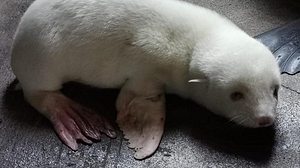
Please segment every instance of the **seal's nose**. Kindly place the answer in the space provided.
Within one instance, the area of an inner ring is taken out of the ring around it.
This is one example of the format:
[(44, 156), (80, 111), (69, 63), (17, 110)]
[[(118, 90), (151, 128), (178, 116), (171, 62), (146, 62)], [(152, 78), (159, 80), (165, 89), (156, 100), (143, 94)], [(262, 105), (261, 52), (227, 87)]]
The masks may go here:
[(257, 118), (258, 125), (261, 127), (265, 127), (269, 126), (273, 124), (274, 120), (272, 117), (264, 116)]

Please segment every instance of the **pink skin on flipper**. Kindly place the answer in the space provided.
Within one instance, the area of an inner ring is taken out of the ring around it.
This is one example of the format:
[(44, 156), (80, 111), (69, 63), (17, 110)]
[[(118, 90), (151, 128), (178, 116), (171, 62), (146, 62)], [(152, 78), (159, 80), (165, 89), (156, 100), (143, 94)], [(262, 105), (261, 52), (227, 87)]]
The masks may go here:
[[(106, 119), (93, 111), (89, 109), (84, 107), (63, 95), (62, 93), (58, 92), (45, 92), (39, 95), (43, 95), (38, 104), (40, 108), (37, 109), (43, 109), (43, 112), (52, 123), (56, 132), (62, 141), (69, 147), (73, 150), (78, 150), (78, 145), (77, 140), (81, 141), (88, 144), (92, 144), (92, 140), (100, 140), (101, 134), (103, 133), (112, 138), (115, 138), (116, 136), (114, 129)], [(32, 105), (36, 106), (37, 104), (35, 103)]]
[(129, 148), (133, 148), (136, 152), (134, 156), (137, 159), (143, 159), (153, 154), (156, 150), (161, 140), (163, 133), (164, 129), (165, 117), (165, 97), (163, 94), (159, 94), (151, 96), (141, 96), (136, 95), (132, 92), (123, 88), (120, 93), (117, 102), (118, 113), (117, 118), (117, 122), (120, 128), (123, 132), (125, 137), (129, 142)]

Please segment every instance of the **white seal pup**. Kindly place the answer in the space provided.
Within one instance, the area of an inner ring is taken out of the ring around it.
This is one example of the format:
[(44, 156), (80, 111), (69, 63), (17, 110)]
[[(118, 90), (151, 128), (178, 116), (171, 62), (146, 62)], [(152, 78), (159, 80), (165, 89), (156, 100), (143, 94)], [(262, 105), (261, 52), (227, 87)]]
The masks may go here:
[(75, 81), (101, 88), (121, 88), (116, 105), (118, 111), (117, 122), (129, 142), (129, 147), (136, 149), (135, 158), (142, 159), (152, 154), (158, 146), (163, 133), (165, 117), (165, 93), (174, 93), (203, 105), (215, 113), (226, 117), (242, 125), (250, 127), (261, 127), (271, 125), (274, 120), (278, 89), (280, 85), (280, 75), (277, 63), (271, 52), (263, 45), (252, 38), (228, 20), (214, 12), (204, 8), (176, 0), (50, 0), (36, 0), (29, 8), (21, 19), (15, 38), (12, 53), (11, 66), (22, 87), (26, 100), (36, 109), (49, 119), (58, 135), (65, 144), (74, 150), (78, 149), (77, 140), (89, 143), (100, 138), (100, 134), (104, 133), (111, 137), (116, 137), (115, 132), (105, 118), (80, 105), (59, 92), (64, 82)]

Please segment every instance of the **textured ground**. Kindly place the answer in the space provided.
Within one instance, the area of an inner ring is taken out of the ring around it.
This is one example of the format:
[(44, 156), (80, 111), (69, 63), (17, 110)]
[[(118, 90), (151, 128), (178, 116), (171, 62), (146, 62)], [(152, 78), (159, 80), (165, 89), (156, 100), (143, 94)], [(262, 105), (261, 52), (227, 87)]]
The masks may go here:
[[(262, 129), (247, 129), (238, 127), (229, 123), (221, 118), (215, 116), (193, 103), (174, 96), (167, 96), (167, 117), (166, 130), (158, 151), (150, 158), (143, 161), (135, 161), (132, 156), (133, 152), (126, 147), (126, 142), (122, 137), (120, 132), (117, 139), (111, 140), (105, 137), (101, 142), (88, 146), (81, 145), (78, 152), (73, 152), (62, 144), (52, 129), (48, 121), (29, 106), (23, 99), (21, 92), (10, 91), (13, 85), (14, 77), (9, 67), (10, 51), (13, 36), (20, 18), (32, 0), (0, 0), (0, 167), (6, 168), (15, 167), (148, 167), (168, 167), (172, 168), (181, 167), (261, 167), (300, 168), (300, 75), (290, 76), (282, 74), (283, 84), (279, 94), (278, 117), (274, 127)], [(282, 0), (246, 0), (242, 1), (236, 0), (187, 0), (190, 2), (213, 9), (228, 17), (252, 36), (296, 19), (300, 16), (299, 10)], [(75, 84), (70, 84), (63, 90), (66, 94), (88, 106), (92, 107), (98, 110), (107, 112), (112, 119), (115, 117), (114, 101), (118, 91), (97, 90)]]

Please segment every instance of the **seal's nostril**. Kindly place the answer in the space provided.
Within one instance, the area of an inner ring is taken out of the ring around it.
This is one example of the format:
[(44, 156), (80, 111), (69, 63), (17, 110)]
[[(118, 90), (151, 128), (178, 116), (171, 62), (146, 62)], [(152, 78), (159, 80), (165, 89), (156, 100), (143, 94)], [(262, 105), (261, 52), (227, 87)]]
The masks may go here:
[(273, 119), (271, 117), (267, 117), (263, 116), (265, 117), (259, 117), (257, 120), (260, 127), (264, 127), (269, 126), (273, 124)]

